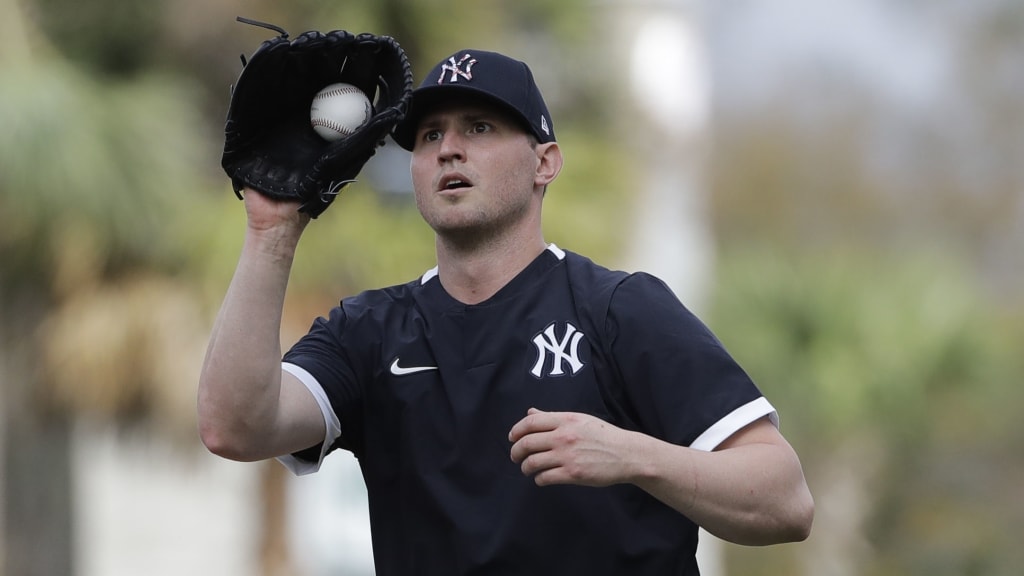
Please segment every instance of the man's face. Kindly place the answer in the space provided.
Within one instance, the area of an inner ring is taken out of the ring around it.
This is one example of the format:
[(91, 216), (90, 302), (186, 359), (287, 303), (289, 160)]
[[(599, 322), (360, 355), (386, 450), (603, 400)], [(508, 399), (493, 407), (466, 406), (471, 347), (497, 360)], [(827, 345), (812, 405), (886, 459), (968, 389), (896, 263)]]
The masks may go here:
[(419, 123), (412, 156), (411, 171), (418, 208), (426, 221), (440, 236), (489, 236), (532, 217), (539, 217), (541, 191), (536, 185), (536, 174), (540, 161), (536, 146), (523, 128), (499, 108), (477, 100), (454, 99), (434, 107)]

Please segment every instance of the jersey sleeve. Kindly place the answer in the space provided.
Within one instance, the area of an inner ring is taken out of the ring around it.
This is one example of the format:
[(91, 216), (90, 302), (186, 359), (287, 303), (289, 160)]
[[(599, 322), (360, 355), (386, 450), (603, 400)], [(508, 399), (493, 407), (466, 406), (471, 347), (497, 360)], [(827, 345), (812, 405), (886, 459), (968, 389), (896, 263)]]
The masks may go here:
[(636, 273), (623, 280), (615, 291), (609, 307), (606, 330), (627, 397), (644, 432), (676, 444), (709, 451), (740, 429), (767, 415), (777, 424), (775, 409), (705, 324), (683, 305), (664, 282), (649, 274)]
[(316, 319), (307, 333), (283, 356), (282, 369), (297, 377), (310, 391), (323, 413), (327, 430), (323, 443), (300, 452), (277, 459), (295, 474), (306, 474), (318, 470), (323, 458), (337, 447), (349, 447), (359, 434), (360, 410), (363, 378), (359, 350), (348, 342), (356, 320), (352, 316), (351, 306), (343, 303), (332, 310), (328, 317)]
[(282, 371), (290, 374), (300, 381), (311, 394), (319, 407), (325, 423), (325, 436), (323, 441), (319, 444), (301, 452), (278, 457), (277, 460), (297, 476), (318, 472), (322, 463), (341, 433), (339, 418), (331, 405), (326, 393), (317, 380), (307, 371), (301, 367), (287, 362), (282, 362)]

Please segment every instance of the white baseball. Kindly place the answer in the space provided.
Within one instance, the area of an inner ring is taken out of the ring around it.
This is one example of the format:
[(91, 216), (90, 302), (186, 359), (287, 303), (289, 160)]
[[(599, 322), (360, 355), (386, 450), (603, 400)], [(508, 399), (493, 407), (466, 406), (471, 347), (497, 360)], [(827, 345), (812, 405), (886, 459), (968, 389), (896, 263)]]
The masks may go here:
[(314, 98), (310, 110), (311, 124), (317, 134), (326, 140), (333, 141), (339, 140), (352, 134), (372, 116), (372, 106), (366, 95), (359, 89), (351, 84), (343, 83), (334, 83), (320, 90)]

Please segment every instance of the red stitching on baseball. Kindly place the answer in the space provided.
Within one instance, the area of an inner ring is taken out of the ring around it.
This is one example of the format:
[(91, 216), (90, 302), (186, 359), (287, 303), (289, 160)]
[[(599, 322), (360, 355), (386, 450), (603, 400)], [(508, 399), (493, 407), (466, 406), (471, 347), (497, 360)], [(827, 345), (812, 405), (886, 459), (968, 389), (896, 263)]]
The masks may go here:
[(352, 87), (345, 87), (341, 88), (336, 88), (331, 90), (327, 92), (318, 93), (315, 98), (316, 100), (325, 98), (330, 97), (339, 96), (352, 93), (363, 93), (359, 89)]
[(328, 119), (317, 118), (311, 120), (311, 125), (315, 127), (318, 126), (328, 128), (344, 135), (350, 135), (354, 133), (354, 130), (350, 130), (341, 125), (334, 122)]

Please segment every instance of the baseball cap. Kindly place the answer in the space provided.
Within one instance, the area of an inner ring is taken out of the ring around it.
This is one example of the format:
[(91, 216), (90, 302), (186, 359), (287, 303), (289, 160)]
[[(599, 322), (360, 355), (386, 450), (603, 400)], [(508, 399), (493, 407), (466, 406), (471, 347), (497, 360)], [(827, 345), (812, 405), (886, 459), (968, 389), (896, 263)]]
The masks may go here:
[(525, 63), (495, 52), (467, 49), (457, 52), (437, 64), (413, 93), (407, 115), (395, 128), (392, 137), (402, 148), (412, 151), (419, 121), (436, 103), (453, 94), (470, 94), (499, 105), (524, 122), (541, 143), (554, 142), (555, 138), (552, 121), (546, 105), (529, 68)]

